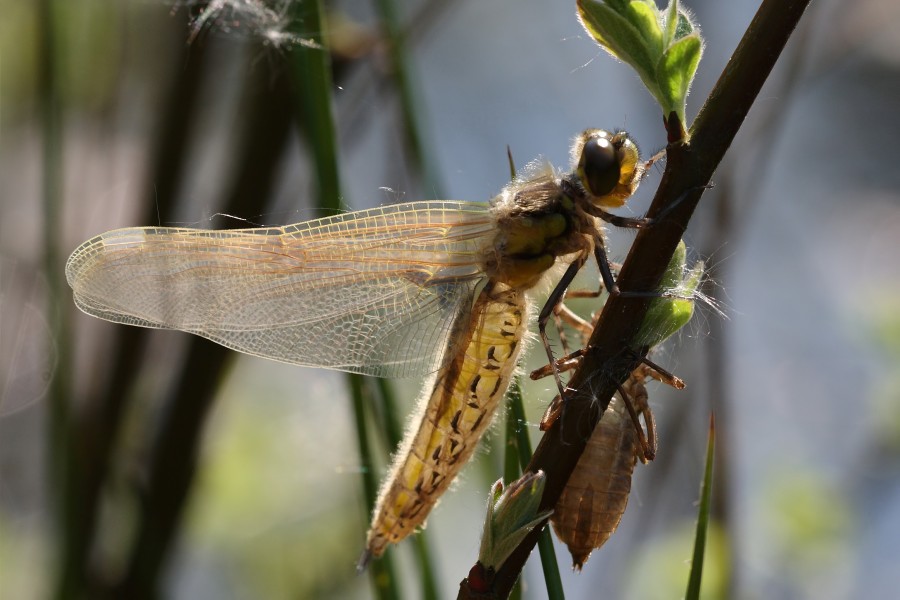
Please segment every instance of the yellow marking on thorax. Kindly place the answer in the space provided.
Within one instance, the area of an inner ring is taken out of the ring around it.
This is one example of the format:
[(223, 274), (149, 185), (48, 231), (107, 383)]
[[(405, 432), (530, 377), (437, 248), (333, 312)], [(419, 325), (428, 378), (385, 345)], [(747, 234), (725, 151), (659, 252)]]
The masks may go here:
[(422, 399), (417, 426), (409, 429), (395, 459), (391, 472), (381, 490), (367, 538), (367, 551), (377, 558), (389, 544), (399, 542), (424, 523), (430, 511), (474, 452), (506, 392), (515, 369), (526, 323), (524, 294), (495, 281), (482, 291), (473, 307), (470, 322), (459, 329), (461, 343), (456, 344), (457, 351), (445, 356), (431, 392)]

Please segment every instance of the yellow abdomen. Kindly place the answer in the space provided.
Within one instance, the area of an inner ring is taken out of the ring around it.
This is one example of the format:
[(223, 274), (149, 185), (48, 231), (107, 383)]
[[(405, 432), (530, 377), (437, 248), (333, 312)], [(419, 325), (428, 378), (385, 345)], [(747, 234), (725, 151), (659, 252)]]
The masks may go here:
[(382, 486), (367, 538), (367, 552), (372, 556), (380, 556), (388, 544), (399, 542), (424, 523), (430, 511), (474, 452), (480, 438), (490, 423), (508, 387), (515, 368), (526, 323), (524, 294), (500, 283), (489, 283), (475, 301), (468, 324), (461, 324), (456, 351), (445, 356), (431, 392), (421, 399), (420, 416), (413, 421), (419, 423), (418, 429), (409, 429), (394, 461), (391, 475)]

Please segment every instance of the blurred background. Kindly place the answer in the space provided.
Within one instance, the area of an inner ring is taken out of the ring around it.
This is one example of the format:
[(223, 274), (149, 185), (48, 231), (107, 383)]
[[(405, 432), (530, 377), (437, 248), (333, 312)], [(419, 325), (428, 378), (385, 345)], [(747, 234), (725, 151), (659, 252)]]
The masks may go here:
[[(84, 0), (73, 2), (0, 0), (0, 350), (0, 595), (4, 598), (366, 598), (374, 595), (369, 577), (354, 575), (368, 520), (356, 423), (345, 374), (280, 365), (230, 352), (182, 333), (137, 330), (89, 318), (75, 309), (63, 273), (66, 256), (83, 240), (112, 228), (154, 224), (217, 228), (286, 224), (320, 216), (316, 135), (308, 125), (310, 83), (298, 57), (325, 51), (308, 41), (309, 21), (295, 3)], [(896, 140), (900, 138), (900, 6), (890, 0), (818, 1), (807, 13), (703, 199), (685, 240), (693, 255), (711, 265), (708, 290), (726, 316), (703, 308), (656, 359), (689, 383), (683, 393), (650, 386), (661, 441), (657, 461), (637, 467), (631, 501), (617, 534), (574, 575), (564, 546), (556, 549), (569, 598), (681, 598), (686, 582), (710, 410), (719, 422), (713, 521), (703, 589), (708, 598), (890, 598), (900, 586), (900, 183)], [(507, 145), (520, 166), (539, 155), (565, 167), (571, 138), (586, 127), (627, 128), (649, 156), (666, 144), (659, 110), (633, 73), (601, 52), (576, 22), (574, 2), (423, 0), (403, 3), (326, 2), (342, 204), (349, 209), (433, 197), (486, 201), (508, 181)], [(390, 551), (403, 597), (451, 596), (476, 559), (488, 486), (502, 474), (502, 423), (430, 519), (427, 534)], [(695, 115), (757, 8), (757, 1), (691, 1), (707, 45), (687, 107)], [(538, 440), (537, 422), (553, 392), (546, 379), (526, 387), (527, 430)], [(524, 597), (539, 598), (546, 594), (536, 553), (524, 573)], [(421, 382), (399, 381), (394, 418), (404, 420)], [(622, 214), (642, 215), (659, 178), (657, 170)], [(633, 233), (612, 232), (612, 255), (624, 258)], [(370, 442), (384, 455), (392, 450), (388, 435), (369, 425)], [(366, 398), (381, 389), (358, 381)], [(426, 554), (433, 582), (420, 570)]]

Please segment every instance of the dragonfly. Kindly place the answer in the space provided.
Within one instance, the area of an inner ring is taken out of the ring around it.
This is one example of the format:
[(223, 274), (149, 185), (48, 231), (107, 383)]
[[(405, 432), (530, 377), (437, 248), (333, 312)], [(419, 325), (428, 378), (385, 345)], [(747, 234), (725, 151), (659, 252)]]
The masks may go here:
[(424, 525), (427, 516), (475, 450), (510, 385), (535, 307), (529, 294), (557, 263), (568, 264), (536, 320), (551, 365), (555, 365), (545, 326), (577, 273), (592, 256), (596, 258), (607, 291), (618, 291), (606, 256), (603, 222), (640, 228), (648, 221), (611, 214), (607, 210), (622, 206), (637, 188), (646, 169), (635, 142), (625, 133), (590, 128), (574, 138), (571, 170), (562, 173), (543, 160), (533, 161), (488, 203), (437, 200), (412, 202), (341, 214), (281, 227), (221, 230), (162, 227), (136, 227), (109, 231), (85, 241), (69, 257), (65, 273), (77, 306), (87, 314), (117, 323), (190, 332), (246, 354), (288, 363), (384, 377), (427, 377), (415, 415), (379, 494), (360, 566)]

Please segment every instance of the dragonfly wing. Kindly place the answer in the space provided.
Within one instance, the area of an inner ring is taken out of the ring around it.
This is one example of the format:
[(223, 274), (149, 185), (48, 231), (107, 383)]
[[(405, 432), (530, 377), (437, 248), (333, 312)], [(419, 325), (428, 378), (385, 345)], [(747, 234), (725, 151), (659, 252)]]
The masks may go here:
[(402, 204), (309, 221), (285, 227), (218, 231), (178, 228), (144, 227), (110, 231), (85, 242), (71, 256), (65, 269), (77, 304), (84, 312), (110, 321), (147, 327), (176, 329), (201, 335), (235, 350), (284, 362), (383, 376), (411, 376), (436, 370), (454, 320), (470, 309), (475, 290), (484, 277), (483, 258), (493, 239), (494, 226), (487, 205), (479, 203), (432, 201)]

